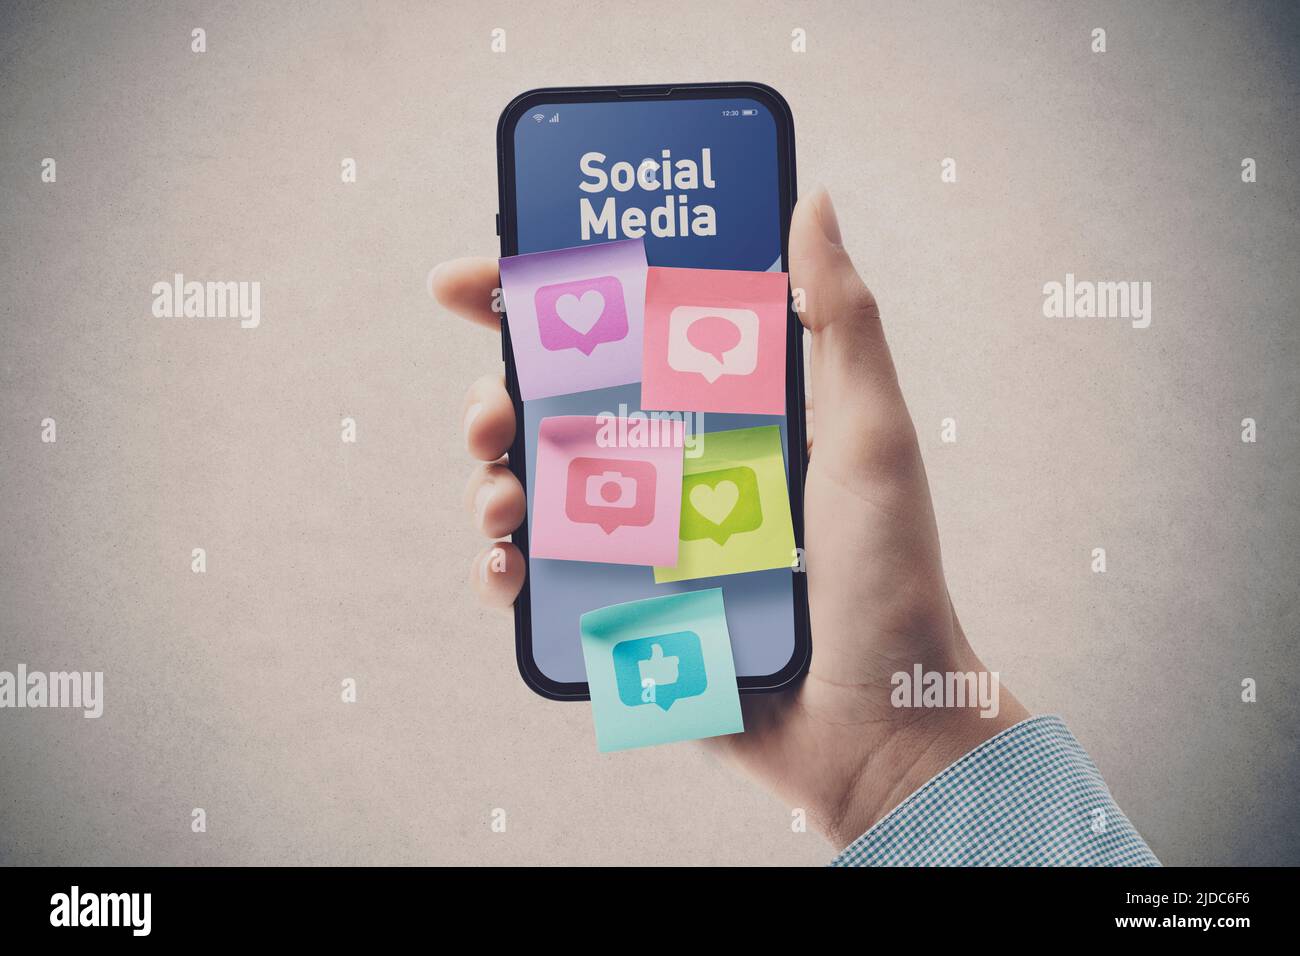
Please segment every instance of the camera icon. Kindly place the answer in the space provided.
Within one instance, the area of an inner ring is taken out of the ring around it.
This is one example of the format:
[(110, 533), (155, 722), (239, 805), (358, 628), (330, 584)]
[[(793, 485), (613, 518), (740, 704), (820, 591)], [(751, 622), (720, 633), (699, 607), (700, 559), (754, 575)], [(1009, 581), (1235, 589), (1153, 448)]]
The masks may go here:
[(608, 535), (622, 526), (643, 527), (653, 522), (655, 512), (657, 477), (654, 465), (650, 461), (606, 458), (576, 457), (569, 462), (566, 496), (566, 516), (575, 523), (596, 524)]
[(633, 508), (637, 502), (637, 481), (615, 470), (605, 470), (600, 475), (589, 475), (586, 482), (585, 501), (589, 507)]

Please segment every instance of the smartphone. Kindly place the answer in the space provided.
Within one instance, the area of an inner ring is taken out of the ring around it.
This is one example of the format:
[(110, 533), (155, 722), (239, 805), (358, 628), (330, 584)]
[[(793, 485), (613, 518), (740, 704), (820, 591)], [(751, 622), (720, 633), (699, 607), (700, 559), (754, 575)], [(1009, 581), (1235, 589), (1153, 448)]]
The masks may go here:
[[(503, 110), (497, 129), (499, 196), (498, 230), (502, 257), (631, 238), (643, 238), (649, 266), (787, 272), (787, 237), (796, 192), (793, 120), (787, 103), (773, 88), (754, 83), (537, 89), (520, 95)], [(679, 591), (721, 587), (740, 692), (774, 691), (788, 686), (806, 672), (812, 651), (805, 576), (802, 572), (804, 478), (807, 466), (802, 327), (787, 298), (786, 402), (784, 416), (706, 414), (704, 432), (776, 424), (780, 428), (797, 551), (790, 567), (656, 585), (645, 567), (532, 558), (528, 546), (539, 422), (557, 415), (597, 415), (618, 408), (640, 409), (640, 384), (522, 401), (512, 355), (507, 311), (501, 336), (507, 383), (519, 423), (508, 462), (528, 494), (528, 518), (512, 538), (527, 560), (527, 573), (515, 610), (517, 660), (522, 678), (537, 693), (556, 700), (588, 700), (578, 618), (589, 610)], [(650, 158), (657, 163), (691, 160), (701, 172), (694, 189), (652, 189), (617, 172), (638, 167)], [(712, 228), (702, 209), (712, 207)]]

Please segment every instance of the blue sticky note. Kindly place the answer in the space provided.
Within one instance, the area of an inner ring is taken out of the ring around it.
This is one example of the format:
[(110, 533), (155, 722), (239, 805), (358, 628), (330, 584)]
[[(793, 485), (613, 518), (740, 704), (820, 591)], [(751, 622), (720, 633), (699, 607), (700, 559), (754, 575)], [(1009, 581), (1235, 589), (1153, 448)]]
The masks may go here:
[(592, 703), (598, 748), (602, 752), (744, 732), (733, 659), (721, 588), (664, 595), (603, 608), (583, 614), (580, 620), (581, 641)]

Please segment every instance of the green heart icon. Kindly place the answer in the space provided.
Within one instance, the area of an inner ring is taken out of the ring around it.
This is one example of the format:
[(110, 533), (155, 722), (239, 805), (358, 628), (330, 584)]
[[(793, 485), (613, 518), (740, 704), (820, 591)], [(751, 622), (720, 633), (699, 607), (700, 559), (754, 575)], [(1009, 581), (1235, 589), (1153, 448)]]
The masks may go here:
[(722, 547), (732, 535), (752, 531), (761, 527), (763, 520), (756, 473), (746, 465), (684, 476), (680, 536), (682, 542), (709, 538)]

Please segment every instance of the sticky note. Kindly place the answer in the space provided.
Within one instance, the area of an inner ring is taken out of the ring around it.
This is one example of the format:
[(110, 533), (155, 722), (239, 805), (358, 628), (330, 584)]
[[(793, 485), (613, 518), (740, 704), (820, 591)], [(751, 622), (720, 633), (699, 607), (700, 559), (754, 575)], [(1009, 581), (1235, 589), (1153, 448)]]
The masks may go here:
[(508, 327), (522, 398), (526, 400), (632, 383), (641, 377), (646, 267), (644, 241), (635, 239), (502, 258), (499, 263)]
[(642, 407), (646, 409), (782, 415), (785, 411), (785, 373), (787, 334), (787, 277), (786, 273), (668, 268), (648, 269), (645, 309), (645, 337), (642, 374)]
[(743, 732), (744, 728), (721, 588), (678, 593), (606, 607), (583, 614), (580, 619), (581, 640), (593, 711), (598, 748), (602, 752)]
[(660, 421), (647, 446), (628, 444), (629, 422), (611, 415), (545, 417), (539, 424), (530, 533), (530, 552), (536, 558), (639, 565), (676, 564), (681, 503), (684, 425), (680, 420)]
[(680, 545), (675, 566), (655, 566), (655, 583), (660, 583), (793, 566), (795, 545), (785, 465), (778, 425), (718, 432), (706, 432), (696, 438), (703, 446), (699, 457), (685, 459), (681, 500)]

